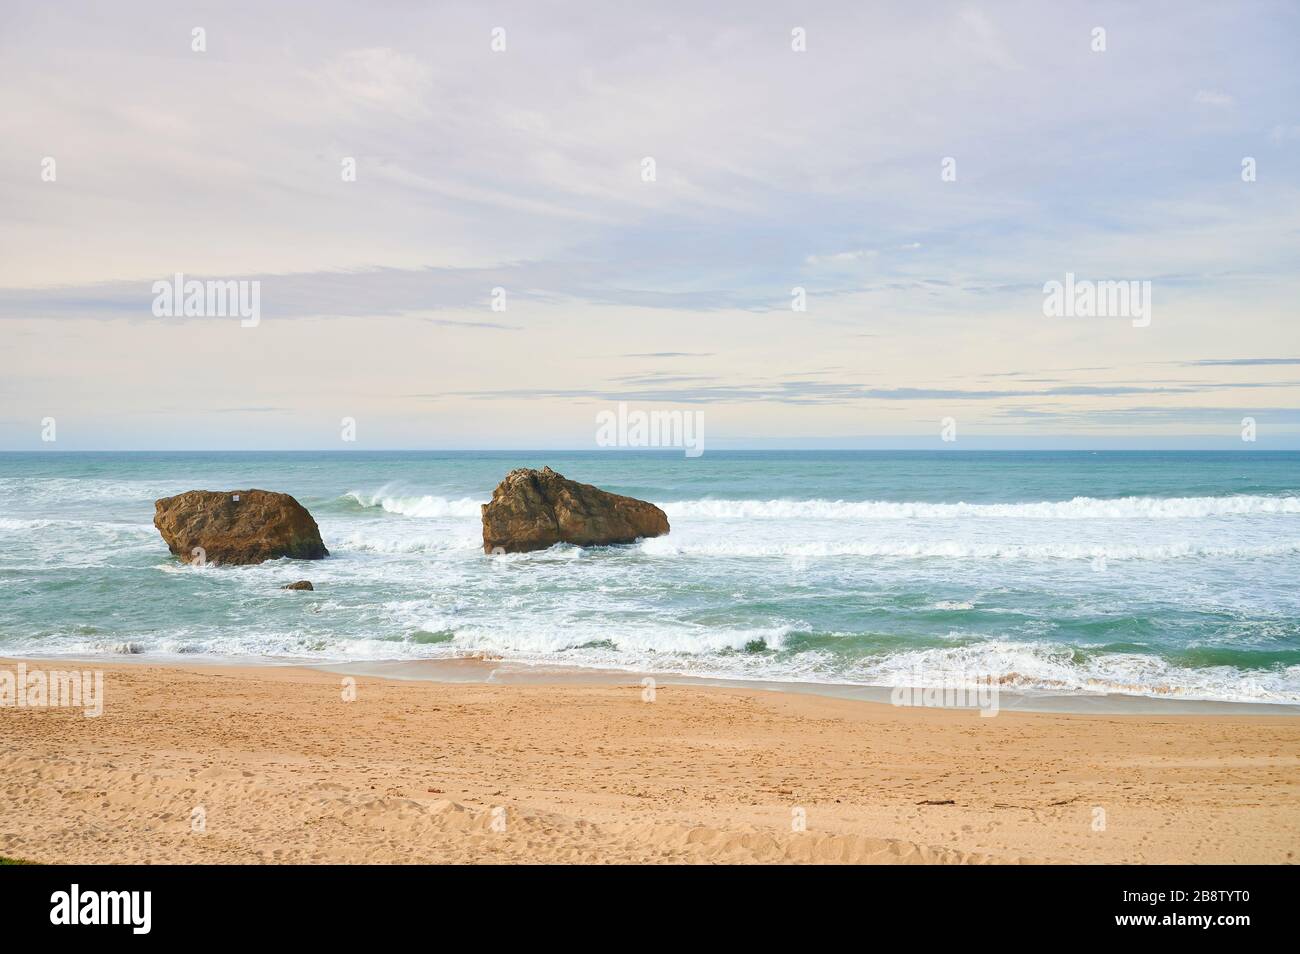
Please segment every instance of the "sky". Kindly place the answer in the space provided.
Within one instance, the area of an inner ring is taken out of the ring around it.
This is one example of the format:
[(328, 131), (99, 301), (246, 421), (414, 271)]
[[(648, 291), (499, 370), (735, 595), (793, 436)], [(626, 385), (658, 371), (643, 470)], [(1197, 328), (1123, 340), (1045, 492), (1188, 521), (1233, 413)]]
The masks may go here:
[[(1300, 449), (1300, 6), (1289, 3), (433, 3), (41, 3), (5, 0), (0, 30), (0, 450), (179, 449), (595, 448), (601, 411), (697, 413), (709, 447), (1068, 447)], [(230, 315), (158, 313), (155, 282), (258, 282), (257, 324)], [(1081, 281), (1149, 283), (1148, 316), (1045, 314), (1046, 285)]]

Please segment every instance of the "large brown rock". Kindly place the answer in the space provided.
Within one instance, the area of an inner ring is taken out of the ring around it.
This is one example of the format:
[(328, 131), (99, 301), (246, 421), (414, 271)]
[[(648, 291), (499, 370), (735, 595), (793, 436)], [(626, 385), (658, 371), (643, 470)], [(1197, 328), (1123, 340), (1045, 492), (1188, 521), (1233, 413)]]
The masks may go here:
[(647, 502), (603, 491), (593, 486), (571, 481), (547, 467), (541, 469), (513, 469), (496, 488), (490, 503), (482, 505), (484, 552), (520, 552), (544, 549), (561, 542), (582, 546), (596, 546), (634, 542), (638, 538), (658, 536), (669, 532), (669, 524), (663, 510)]
[(202, 559), (209, 563), (232, 564), (253, 564), (282, 557), (301, 559), (320, 559), (329, 555), (312, 515), (290, 495), (254, 489), (239, 491), (217, 492), (196, 490), (156, 500), (154, 523), (172, 552), (189, 564)]

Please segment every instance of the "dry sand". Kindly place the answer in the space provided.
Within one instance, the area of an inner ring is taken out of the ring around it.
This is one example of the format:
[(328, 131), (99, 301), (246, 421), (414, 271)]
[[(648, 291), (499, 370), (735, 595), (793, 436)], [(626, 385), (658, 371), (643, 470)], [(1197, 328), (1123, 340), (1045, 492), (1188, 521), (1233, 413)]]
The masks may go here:
[[(1085, 715), (927, 710), (761, 690), (660, 686), (654, 703), (643, 702), (641, 685), (487, 685), (356, 679), (356, 701), (344, 702), (340, 675), (299, 668), (130, 665), (105, 666), (105, 711), (97, 720), (66, 709), (0, 709), (0, 855), (44, 862), (852, 862), (885, 863), (1092, 862), (1294, 862), (1300, 853), (1300, 719), (1285, 716)], [(204, 831), (192, 831), (200, 806)], [(801, 815), (807, 831), (791, 831)]]

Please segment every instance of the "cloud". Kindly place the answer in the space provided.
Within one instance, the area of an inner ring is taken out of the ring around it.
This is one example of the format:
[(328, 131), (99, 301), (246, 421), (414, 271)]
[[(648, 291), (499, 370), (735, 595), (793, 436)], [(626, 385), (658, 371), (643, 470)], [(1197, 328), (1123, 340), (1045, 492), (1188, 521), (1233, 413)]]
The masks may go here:
[(873, 258), (879, 254), (876, 250), (866, 249), (858, 249), (823, 255), (808, 255), (805, 259), (805, 263), (811, 266), (826, 265), (847, 265), (861, 262), (867, 259)]
[(714, 356), (714, 352), (645, 352), (641, 353), (629, 353), (620, 356), (627, 358), (681, 358), (710, 357)]
[(1072, 429), (1111, 429), (1119, 431), (1143, 428), (1190, 428), (1216, 431), (1234, 439), (1238, 437), (1242, 416), (1256, 417), (1257, 423), (1265, 424), (1276, 432), (1294, 434), (1300, 426), (1300, 407), (1263, 406), (1259, 407), (1225, 406), (1168, 407), (1141, 405), (1099, 409), (1008, 408), (996, 411), (997, 416), (1014, 423), (1030, 422)]
[(686, 387), (661, 387), (656, 385), (709, 379), (686, 376), (646, 376), (623, 378), (624, 385), (645, 384), (649, 387), (554, 388), (482, 390), (413, 395), (422, 398), (440, 398), (452, 395), (480, 400), (640, 401), (658, 403), (713, 404), (769, 402), (799, 405), (855, 402), (978, 401), (1002, 401), (1010, 399), (1071, 398), (1107, 398), (1140, 395), (1186, 395), (1240, 389), (1295, 387), (1299, 382), (1262, 382), (1157, 386), (1111, 384), (1103, 385), (1070, 384), (1040, 389), (991, 389), (916, 387), (879, 388), (848, 382), (780, 380), (749, 384), (717, 384)]
[(1249, 366), (1300, 365), (1300, 358), (1274, 357), (1270, 358), (1239, 358), (1217, 359), (1204, 359), (1180, 363), (1186, 366)]
[(427, 117), (432, 113), (424, 100), (431, 84), (432, 72), (428, 65), (419, 58), (386, 47), (347, 50), (311, 74), (321, 85), (323, 95), (339, 97), (362, 109), (390, 111), (404, 117)]
[[(578, 302), (666, 309), (690, 308), (705, 309), (735, 308), (770, 309), (778, 303), (788, 307), (785, 289), (771, 289), (769, 297), (757, 298), (740, 291), (724, 289), (674, 290), (624, 287), (622, 270), (594, 263), (516, 262), (489, 268), (377, 268), (303, 273), (222, 275), (185, 273), (186, 279), (260, 281), (263, 314), (269, 319), (322, 318), (426, 314), (437, 310), (488, 309), (494, 288), (504, 288), (507, 302)], [(173, 277), (166, 273), (133, 281), (118, 281), (70, 287), (0, 289), (0, 319), (118, 318), (152, 319), (152, 282)], [(512, 325), (489, 321), (460, 322), (481, 327), (516, 328)], [(168, 321), (205, 320), (177, 318)]]
[(1193, 98), (1194, 102), (1202, 105), (1223, 106), (1228, 106), (1233, 105), (1235, 101), (1232, 96), (1221, 91), (1200, 89), (1196, 92)]

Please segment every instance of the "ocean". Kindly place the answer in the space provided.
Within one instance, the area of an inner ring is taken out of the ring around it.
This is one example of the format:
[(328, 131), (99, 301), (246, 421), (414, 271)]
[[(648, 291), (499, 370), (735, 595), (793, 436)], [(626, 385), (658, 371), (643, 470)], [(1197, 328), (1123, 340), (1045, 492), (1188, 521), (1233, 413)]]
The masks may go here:
[[(937, 685), (990, 676), (1006, 689), (1033, 694), (1119, 694), (1233, 702), (1300, 703), (1300, 452), (977, 452), (947, 451), (710, 452), (691, 460), (676, 452), (0, 453), (0, 655), (145, 656), (335, 662), (483, 656), (516, 662), (722, 678), (883, 686)], [(487, 557), (482, 551), (478, 507), (510, 468), (545, 464), (576, 480), (652, 501), (668, 512), (670, 535), (626, 546)], [(332, 556), (323, 561), (193, 569), (173, 559), (152, 523), (154, 499), (190, 489), (250, 489), (290, 492), (315, 515)], [(285, 592), (283, 583), (312, 579), (314, 593)]]

